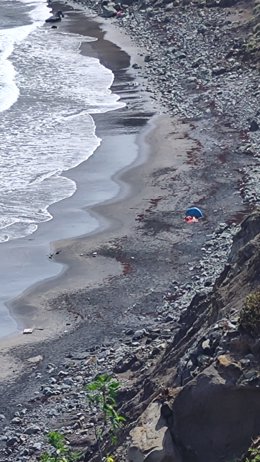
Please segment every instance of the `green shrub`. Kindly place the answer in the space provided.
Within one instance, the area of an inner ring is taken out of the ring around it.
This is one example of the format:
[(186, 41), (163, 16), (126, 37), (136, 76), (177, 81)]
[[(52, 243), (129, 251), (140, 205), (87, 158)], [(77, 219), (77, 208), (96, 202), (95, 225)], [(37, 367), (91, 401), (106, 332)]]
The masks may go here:
[(249, 456), (247, 457), (245, 462), (260, 462), (260, 447), (254, 447), (249, 449)]
[(113, 445), (115, 445), (117, 441), (117, 433), (125, 422), (125, 418), (116, 411), (117, 405), (116, 401), (118, 392), (120, 388), (120, 383), (107, 374), (101, 374), (96, 377), (95, 380), (86, 386), (87, 396), (88, 399), (93, 412), (98, 410), (100, 414), (101, 420), (100, 422), (96, 422), (94, 427), (96, 439), (98, 447), (99, 457), (101, 462), (105, 459), (108, 462), (113, 462), (114, 460), (113, 456), (109, 455), (104, 457), (102, 445), (105, 441), (109, 441)]
[(48, 433), (48, 441), (51, 448), (50, 452), (45, 452), (41, 455), (40, 460), (42, 462), (73, 462), (77, 461), (80, 457), (80, 453), (71, 452), (66, 443), (64, 436), (58, 432), (52, 432)]
[(258, 291), (248, 295), (245, 300), (245, 304), (240, 313), (240, 325), (244, 331), (255, 337), (260, 334), (260, 291)]

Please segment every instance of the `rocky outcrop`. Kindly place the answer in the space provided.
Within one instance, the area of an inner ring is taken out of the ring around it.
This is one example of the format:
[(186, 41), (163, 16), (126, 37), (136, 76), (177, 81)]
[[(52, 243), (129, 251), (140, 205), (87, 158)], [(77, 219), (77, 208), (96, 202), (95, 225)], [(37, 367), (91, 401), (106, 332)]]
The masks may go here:
[(132, 439), (128, 452), (128, 462), (180, 462), (180, 458), (172, 439), (169, 429), (168, 430), (166, 419), (161, 414), (161, 405), (157, 402), (153, 402), (148, 407), (141, 417), (138, 426), (131, 431), (130, 435)]
[[(229, 263), (236, 263), (237, 259), (237, 267), (242, 269), (242, 262), (241, 257), (243, 254), (245, 259), (251, 256), (245, 251), (248, 247), (252, 245), (252, 240), (256, 246), (259, 239), (260, 225), (260, 213), (256, 212), (246, 218), (242, 223), (239, 231), (234, 238), (232, 248), (229, 259)], [(251, 255), (254, 254), (256, 255), (257, 252), (251, 252)]]
[[(218, 462), (239, 457), (246, 452), (252, 440), (259, 435), (260, 423), (260, 341), (241, 329), (239, 315), (248, 294), (256, 291), (260, 286), (260, 212), (256, 211), (242, 223), (240, 231), (235, 238), (228, 264), (217, 281), (211, 294), (207, 296), (196, 296), (187, 311), (180, 316), (181, 327), (176, 334), (173, 342), (156, 368), (144, 382), (144, 388), (154, 394), (157, 385), (159, 399), (172, 410), (164, 416), (175, 448), (183, 462)], [(142, 428), (142, 433), (147, 434), (146, 421), (141, 418), (138, 422), (138, 429)], [(142, 454), (142, 443), (138, 447)], [(140, 399), (145, 398), (140, 392)]]
[(257, 437), (260, 426), (260, 388), (238, 386), (233, 384), (233, 376), (239, 373), (234, 366), (232, 373), (225, 378), (212, 366), (206, 369), (182, 389), (173, 403), (171, 432), (177, 444), (182, 449), (183, 461), (188, 462), (214, 462), (222, 460), (232, 460), (235, 456), (239, 456), (251, 443), (252, 437)]

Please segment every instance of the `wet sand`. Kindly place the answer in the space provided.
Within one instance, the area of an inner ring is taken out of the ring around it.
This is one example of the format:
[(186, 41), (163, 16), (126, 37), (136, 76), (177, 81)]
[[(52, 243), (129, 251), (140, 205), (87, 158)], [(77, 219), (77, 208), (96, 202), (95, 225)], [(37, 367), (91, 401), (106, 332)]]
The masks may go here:
[[(113, 36), (113, 40), (122, 41), (122, 46), (104, 38), (102, 21), (96, 22), (69, 8), (66, 17), (61, 26), (63, 30), (84, 35), (87, 31), (89, 36), (99, 39), (95, 42), (84, 42), (81, 47), (81, 52), (89, 56), (95, 56), (113, 71), (115, 79), (111, 90), (119, 95), (126, 106), (118, 110), (101, 114), (95, 114), (96, 133), (102, 140), (102, 144), (88, 160), (65, 174), (77, 182), (77, 191), (73, 196), (50, 207), (50, 212), (53, 216), (53, 220), (41, 224), (34, 234), (25, 238), (2, 244), (0, 248), (1, 265), (0, 276), (1, 310), (5, 312), (5, 324), (1, 324), (1, 335), (5, 334), (1, 341), (2, 358), (10, 347), (43, 341), (61, 334), (81, 321), (79, 316), (70, 314), (66, 308), (53, 311), (48, 308), (50, 299), (67, 291), (79, 289), (87, 285), (91, 287), (101, 283), (105, 278), (122, 273), (122, 266), (119, 262), (109, 261), (91, 257), (87, 263), (80, 255), (82, 251), (75, 251), (74, 247), (85, 247), (91, 235), (91, 246), (95, 246), (102, 236), (106, 238), (116, 231), (120, 232), (123, 226), (127, 229), (129, 220), (128, 213), (124, 214), (125, 208), (118, 204), (127, 199), (139, 196), (144, 186), (141, 180), (142, 171), (138, 171), (141, 164), (146, 163), (150, 154), (145, 140), (146, 132), (152, 129), (148, 122), (154, 111), (151, 102), (145, 94), (140, 94), (139, 87), (135, 85), (134, 74), (130, 67), (131, 61), (130, 51), (135, 58), (136, 48), (126, 36), (110, 27), (110, 31), (105, 34)], [(33, 328), (33, 335), (22, 335), (23, 328)], [(2, 376), (5, 376), (4, 365), (11, 370), (7, 361), (3, 359)], [(75, 241), (72, 236), (86, 236)], [(5, 304), (10, 308), (8, 314)]]

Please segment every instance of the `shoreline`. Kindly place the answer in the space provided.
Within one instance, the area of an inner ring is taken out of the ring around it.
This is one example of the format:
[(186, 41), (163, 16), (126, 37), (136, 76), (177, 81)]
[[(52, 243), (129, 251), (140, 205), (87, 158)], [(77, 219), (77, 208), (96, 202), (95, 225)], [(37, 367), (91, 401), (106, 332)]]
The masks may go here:
[[(162, 163), (155, 158), (155, 152), (150, 152), (150, 167), (147, 163), (148, 150), (147, 133), (155, 129), (157, 119), (159, 124), (164, 125), (164, 120), (168, 120), (171, 126), (170, 116), (152, 116), (151, 102), (147, 103), (147, 95), (138, 96), (139, 88), (134, 87), (134, 92), (137, 96), (137, 103), (134, 102), (133, 116), (141, 117), (143, 127), (138, 136), (138, 140), (134, 142), (139, 153), (130, 165), (121, 169), (110, 177), (120, 187), (119, 192), (112, 198), (94, 206), (82, 208), (81, 213), (86, 213), (98, 223), (98, 227), (88, 233), (60, 240), (50, 241), (51, 261), (51, 266), (48, 257), (49, 244), (46, 240), (46, 228), (54, 227), (60, 213), (71, 202), (77, 202), (77, 191), (72, 197), (53, 205), (49, 209), (53, 216), (53, 220), (41, 224), (34, 236), (29, 237), (29, 241), (36, 240), (39, 236), (44, 240), (43, 250), (47, 266), (51, 268), (53, 264), (58, 268), (58, 274), (49, 275), (42, 280), (32, 284), (16, 298), (8, 302), (10, 313), (18, 323), (18, 328), (33, 328), (33, 334), (27, 335), (18, 332), (4, 337), (0, 341), (2, 358), (8, 357), (8, 370), (13, 357), (9, 355), (9, 350), (22, 346), (24, 347), (58, 338), (70, 330), (74, 331), (82, 322), (81, 316), (76, 312), (71, 313), (67, 308), (55, 310), (48, 308), (54, 299), (70, 290), (79, 290), (85, 287), (85, 273), (89, 278), (88, 288), (101, 286), (103, 281), (110, 277), (122, 275), (124, 271), (124, 264), (103, 258), (98, 265), (98, 257), (94, 261), (94, 279), (92, 263), (90, 272), (85, 272), (89, 262), (79, 262), (78, 256), (84, 256), (87, 248), (92, 249), (96, 246), (108, 241), (111, 236), (115, 239), (128, 230), (131, 220), (134, 222), (135, 211), (129, 221), (129, 212), (125, 212), (125, 206), (131, 204), (133, 209), (143, 203), (140, 193), (143, 188), (139, 183), (143, 174), (149, 175), (157, 165)], [(130, 86), (130, 100), (128, 107), (105, 113), (92, 115), (96, 124), (96, 135), (102, 137), (105, 151), (107, 149), (106, 136), (102, 136), (102, 125), (106, 132), (107, 119), (120, 118), (120, 112), (126, 113), (126, 119), (131, 115), (130, 109), (133, 90)], [(117, 31), (113, 25), (105, 25), (104, 30), (100, 19), (96, 23), (84, 16), (84, 22), (92, 25), (99, 35), (110, 35), (116, 39)], [(74, 178), (77, 173), (84, 176), (84, 167), (89, 165), (102, 149), (101, 145), (86, 162), (64, 174), (70, 178)], [(119, 36), (128, 49), (135, 48), (130, 40), (120, 31)], [(120, 69), (115, 70), (111, 64), (110, 69), (115, 73), (115, 80), (111, 88), (117, 86), (117, 73)], [(22, 251), (24, 239), (9, 243), (16, 251), (16, 245), (22, 243)], [(124, 82), (122, 91), (126, 100), (128, 83)], [(9, 372), (2, 367), (1, 377), (7, 377)], [(130, 68), (130, 83), (134, 78), (134, 72)], [(131, 58), (128, 55), (129, 65), (122, 73), (128, 72)], [(88, 50), (95, 42), (86, 42)], [(117, 44), (119, 54), (125, 53)], [(122, 195), (122, 185), (128, 189)], [(17, 369), (17, 373), (21, 372), (21, 363)], [(121, 216), (121, 221), (117, 220), (118, 212)], [(84, 272), (84, 277), (80, 277), (80, 271)], [(70, 24), (69, 28), (73, 33), (74, 29)], [(118, 143), (117, 132), (114, 137)], [(172, 164), (167, 158), (166, 164)], [(94, 259), (90, 253), (90, 260)], [(118, 64), (115, 59), (114, 66)], [(82, 14), (80, 9), (77, 14)], [(133, 127), (131, 122), (131, 131)], [(192, 145), (191, 141), (188, 146)]]
[[(19, 248), (21, 247), (21, 253), (20, 260), (23, 260), (23, 255), (29, 252), (26, 248), (36, 244), (38, 257), (32, 247), (33, 254), (31, 258), (36, 259), (36, 263), (41, 260), (41, 265), (46, 265), (46, 270), (41, 272), (35, 282), (26, 282), (27, 289), (19, 290), (20, 294), (14, 300), (8, 301), (9, 310), (11, 311), (10, 315), (16, 315), (16, 320), (18, 323), (17, 329), (21, 329), (22, 323), (25, 328), (33, 327), (33, 319), (30, 320), (31, 315), (34, 310), (29, 303), (27, 307), (28, 315), (26, 320), (26, 307), (18, 301), (27, 297), (27, 293), (34, 292), (37, 287), (43, 285), (47, 285), (66, 272), (66, 264), (54, 262), (54, 258), (49, 261), (47, 256), (53, 253), (52, 248), (58, 247), (64, 233), (64, 225), (68, 216), (66, 208), (74, 213), (69, 218), (72, 227), (71, 236), (66, 237), (65, 234), (63, 239), (73, 240), (74, 238), (95, 234), (112, 226), (111, 220), (95, 213), (93, 205), (86, 205), (86, 200), (84, 200), (84, 190), (81, 192), (77, 189), (76, 193), (71, 197), (49, 207), (49, 211), (53, 216), (52, 220), (41, 224), (36, 232), (31, 236), (4, 244), (5, 250), (2, 246), (2, 253), (7, 254), (6, 261), (10, 256), (10, 247), (12, 252), (15, 253), (15, 260), (19, 259)], [(122, 200), (123, 196), (131, 194), (127, 182), (121, 182), (120, 177), (123, 173), (127, 181), (127, 175), (124, 172), (129, 169), (137, 162), (138, 152), (138, 146), (136, 146), (136, 153), (130, 155), (127, 161), (128, 165), (123, 161), (124, 166), (119, 158), (114, 160), (118, 163), (115, 167), (114, 173), (106, 174), (106, 178), (102, 181), (108, 185), (110, 189), (106, 195), (113, 196), (104, 200), (97, 199), (101, 203), (107, 203), (115, 201)], [(106, 147), (100, 146), (95, 152), (86, 162), (71, 170), (63, 173), (63, 175), (74, 179), (82, 189), (82, 184), (90, 178), (91, 182), (91, 172), (96, 169), (94, 158), (98, 157), (100, 151), (104, 153)], [(116, 127), (117, 121), (121, 117), (126, 117), (124, 108), (113, 111), (109, 111), (103, 114), (96, 114), (92, 115), (96, 125), (96, 132), (97, 136), (103, 137), (102, 131), (107, 132), (106, 126), (115, 124), (114, 130), (119, 131)], [(105, 34), (102, 30), (102, 21), (96, 22), (86, 17), (77, 21), (77, 17), (80, 13), (74, 13), (76, 26), (74, 24), (70, 16), (67, 24), (61, 27), (66, 31), (67, 27), (73, 34), (75, 27), (80, 30), (82, 19), (87, 24), (88, 36), (90, 28), (94, 36), (99, 36), (103, 43)], [(120, 75), (117, 83), (117, 74), (124, 73), (128, 73), (129, 65), (124, 69), (124, 62), (130, 61), (130, 57), (125, 52), (112, 42), (108, 42), (107, 49), (110, 45), (113, 54), (117, 53), (116, 48), (118, 48), (121, 61), (117, 62), (117, 57), (110, 69), (115, 72), (115, 79), (110, 90), (116, 92), (113, 88), (120, 83)], [(129, 100), (127, 87), (134, 78), (129, 76), (126, 82), (120, 85), (123, 98), (129, 106), (133, 105), (131, 100)], [(148, 108), (148, 104), (144, 100), (144, 107), (147, 106), (145, 110), (138, 106), (138, 114), (143, 116), (148, 120), (152, 110)], [(102, 58), (102, 46), (98, 42), (98, 46), (95, 46), (90, 55), (99, 54), (98, 58)], [(81, 53), (85, 54), (83, 49), (86, 44), (86, 54), (93, 48), (93, 43), (84, 42), (81, 46)], [(76, 230), (73, 227), (73, 221), (77, 215), (79, 216)], [(53, 237), (53, 230), (56, 238), (49, 243), (45, 236)], [(110, 137), (105, 134), (102, 144), (112, 142), (105, 139)], [(17, 318), (17, 311), (24, 311), (24, 315)], [(19, 337), (19, 333), (14, 331), (10, 335)], [(113, 145), (107, 148), (111, 155), (113, 149)], [(4, 342), (9, 341), (9, 335), (3, 337)], [(135, 133), (132, 137), (129, 143), (134, 143)], [(41, 315), (39, 321), (41, 325), (44, 322)], [(134, 89), (137, 99), (138, 89)], [(12, 308), (20, 305), (18, 310)], [(113, 66), (119, 68), (114, 71)], [(136, 131), (138, 131), (137, 123), (136, 125)], [(27, 246), (26, 241), (30, 241)], [(131, 111), (128, 107), (127, 112)], [(135, 114), (136, 108), (132, 113)], [(94, 196), (95, 198), (95, 191), (93, 191)], [(82, 29), (79, 33), (83, 33)], [(116, 137), (116, 133), (112, 136)], [(123, 133), (122, 139), (125, 137)], [(119, 144), (121, 139), (118, 139)], [(80, 222), (83, 222), (81, 227)], [(39, 253), (40, 247), (42, 249)]]

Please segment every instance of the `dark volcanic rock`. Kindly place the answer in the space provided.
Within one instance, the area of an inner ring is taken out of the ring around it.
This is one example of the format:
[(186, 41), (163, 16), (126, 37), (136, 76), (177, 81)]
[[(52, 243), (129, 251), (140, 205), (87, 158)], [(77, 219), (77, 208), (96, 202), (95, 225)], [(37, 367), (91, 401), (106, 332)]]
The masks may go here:
[(114, 368), (114, 372), (117, 373), (121, 373), (125, 372), (129, 370), (135, 365), (138, 360), (137, 356), (136, 355), (132, 355), (132, 356), (124, 358), (117, 363)]
[(252, 132), (258, 131), (259, 129), (259, 125), (256, 120), (253, 120), (250, 124), (249, 130)]
[(229, 383), (211, 366), (187, 385), (178, 395), (173, 404), (173, 424), (171, 430), (174, 439), (182, 450), (183, 460), (187, 462), (213, 462), (220, 461), (224, 456), (226, 460), (240, 454), (250, 445), (252, 438), (258, 435), (260, 424), (260, 389), (254, 388), (246, 389)]

